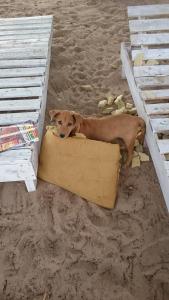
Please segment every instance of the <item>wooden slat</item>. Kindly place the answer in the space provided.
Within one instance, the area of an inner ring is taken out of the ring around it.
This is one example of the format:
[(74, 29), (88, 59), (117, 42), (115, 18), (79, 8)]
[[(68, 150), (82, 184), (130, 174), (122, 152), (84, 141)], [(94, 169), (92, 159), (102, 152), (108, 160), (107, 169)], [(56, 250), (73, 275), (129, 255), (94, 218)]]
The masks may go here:
[(30, 178), (33, 180), (37, 179), (36, 178), (34, 171), (33, 173), (33, 168), (27, 163), (22, 163), (24, 162), (18, 163), (16, 161), (16, 164), (11, 164), (13, 163), (7, 164), (1, 164), (0, 181), (1, 182), (17, 181), (21, 181), (27, 179), (25, 178)]
[(154, 133), (159, 133), (169, 131), (169, 118), (153, 118), (155, 119), (150, 119), (150, 123), (152, 127)]
[(156, 65), (152, 66), (142, 66), (136, 67), (136, 66), (132, 69), (134, 69), (134, 76), (136, 77), (157, 76), (162, 76), (160, 75), (164, 76), (169, 75), (169, 65)]
[(145, 107), (146, 111), (148, 115), (163, 114), (169, 114), (169, 103), (161, 103), (157, 104), (146, 104)]
[(23, 68), (32, 67), (41, 67), (46, 65), (46, 59), (26, 59), (22, 60), (18, 59), (11, 60), (12, 59), (8, 60), (0, 60), (0, 68), (10, 68), (25, 67)]
[(37, 33), (39, 34), (28, 34), (25, 36), (25, 34), (13, 35), (15, 34), (11, 35), (3, 35), (1, 36), (0, 34), (0, 41), (9, 41), (7, 40), (16, 41), (20, 41), (25, 40), (26, 37), (27, 41), (28, 39), (30, 40), (34, 39), (43, 38), (49, 39), (50, 33), (45, 33), (47, 34), (41, 33)]
[(128, 16), (131, 17), (144, 17), (153, 16), (168, 15), (169, 13), (169, 4), (160, 4), (158, 5), (147, 5), (129, 6), (128, 9)]
[(17, 148), (19, 149), (14, 149), (10, 150), (0, 153), (0, 165), (3, 162), (22, 161), (20, 160), (24, 161), (31, 160), (32, 154), (32, 150), (29, 148), (24, 148), (26, 149), (22, 148), (23, 149)]
[(15, 35), (25, 35), (25, 39), (28, 33), (29, 36), (31, 33), (32, 37), (32, 39), (34, 35), (37, 35), (37, 38), (39, 34), (48, 34), (50, 33), (50, 29), (38, 29), (26, 30), (22, 29), (24, 30), (20, 29), (22, 30), (5, 31), (4, 30), (0, 31), (0, 36)]
[(130, 32), (132, 33), (137, 32), (143, 32), (167, 30), (169, 30), (169, 19), (167, 18), (163, 19), (154, 19), (136, 20), (130, 20), (129, 23)]
[(7, 111), (26, 111), (24, 110), (31, 111), (40, 109), (41, 99), (39, 98), (37, 99), (33, 99), (29, 100), (25, 99), (19, 100), (1, 100), (0, 103), (0, 112)]
[(10, 31), (27, 30), (32, 30), (41, 29), (41, 30), (45, 29), (49, 29), (50, 32), (51, 25), (50, 23), (46, 23), (36, 24), (38, 23), (31, 24), (27, 23), (25, 24), (15, 24), (17, 25), (13, 24), (9, 25), (0, 24), (0, 31)]
[(43, 45), (47, 46), (48, 44), (49, 39), (48, 38), (44, 38), (42, 37), (40, 38), (25, 39), (17, 40), (9, 40), (1, 41), (0, 44), (0, 48), (15, 47), (26, 47), (31, 45), (31, 46), (33, 45), (34, 47), (38, 47), (42, 45)]
[(150, 100), (165, 99), (169, 99), (169, 89), (163, 89), (161, 90), (145, 90), (141, 92), (141, 95), (144, 100)]
[(161, 154), (165, 154), (169, 153), (169, 139), (165, 139), (159, 140), (158, 138), (157, 143)]
[(135, 78), (137, 85), (140, 88), (146, 87), (161, 86), (169, 86), (169, 76), (156, 76), (154, 77), (143, 77)]
[(48, 51), (47, 47), (45, 48), (35, 48), (21, 49), (17, 48), (9, 49), (0, 49), (0, 60), (9, 59), (21, 59), (28, 58), (26, 59), (37, 58), (46, 58), (47, 56), (47, 51)]
[(152, 59), (159, 60), (168, 60), (169, 58), (169, 48), (165, 48), (167, 49), (147, 49), (133, 50), (132, 53), (132, 60), (135, 60), (139, 55), (143, 55), (144, 60), (148, 60)]
[(28, 86), (29, 87), (38, 86), (42, 86), (44, 81), (44, 77), (23, 77), (19, 78), (8, 78), (8, 80), (0, 78), (0, 88), (5, 88), (20, 87), (24, 87)]
[(4, 98), (5, 99), (10, 98), (14, 98), (31, 97), (35, 97), (42, 96), (42, 88), (40, 87), (24, 87), (22, 88), (16, 88), (0, 89), (0, 98)]
[(36, 67), (34, 68), (24, 68), (8, 69), (0, 69), (0, 78), (16, 77), (20, 77), (35, 76), (40, 76), (45, 74), (45, 67)]
[(49, 23), (51, 24), (53, 18), (52, 15), (47, 15), (49, 16), (40, 16), (26, 17), (10, 18), (0, 18), (0, 24), (4, 25), (4, 24), (8, 25), (9, 24), (28, 24), (26, 23), (34, 24)]
[(26, 112), (22, 113), (18, 113), (0, 114), (0, 125), (10, 125), (24, 122), (28, 122), (31, 121), (36, 123), (38, 121), (39, 113), (40, 112)]
[(131, 45), (136, 46), (146, 45), (144, 46), (152, 45), (156, 45), (169, 44), (169, 33), (156, 33), (152, 34), (140, 33), (139, 34), (135, 34), (131, 35)]
[(169, 161), (164, 161), (164, 166), (167, 172), (168, 178), (169, 176)]

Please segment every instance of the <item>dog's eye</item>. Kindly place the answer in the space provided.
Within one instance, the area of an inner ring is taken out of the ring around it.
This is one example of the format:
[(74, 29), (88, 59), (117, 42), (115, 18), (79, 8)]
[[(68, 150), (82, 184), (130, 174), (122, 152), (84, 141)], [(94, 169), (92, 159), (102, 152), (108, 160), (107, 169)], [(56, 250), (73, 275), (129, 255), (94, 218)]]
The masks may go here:
[(72, 123), (68, 123), (69, 128), (71, 125), (72, 127)]
[(62, 121), (58, 121), (58, 124), (61, 125), (62, 125)]

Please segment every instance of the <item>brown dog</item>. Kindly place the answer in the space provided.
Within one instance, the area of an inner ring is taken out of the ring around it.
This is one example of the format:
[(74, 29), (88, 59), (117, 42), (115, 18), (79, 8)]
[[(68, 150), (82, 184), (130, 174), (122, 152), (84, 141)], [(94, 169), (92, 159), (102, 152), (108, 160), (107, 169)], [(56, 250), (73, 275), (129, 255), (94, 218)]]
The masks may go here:
[(56, 110), (51, 110), (49, 113), (51, 119), (57, 126), (58, 136), (62, 138), (67, 138), (68, 136), (72, 136), (76, 133), (80, 133), (84, 134), (87, 138), (107, 142), (111, 142), (116, 139), (121, 139), (124, 143), (127, 149), (128, 154), (127, 159), (125, 165), (128, 166), (130, 165), (132, 158), (133, 151), (136, 138), (138, 138), (139, 142), (143, 144), (145, 133), (145, 123), (143, 119), (139, 117), (126, 114), (120, 114), (122, 115), (104, 117), (100, 118), (92, 117), (85, 118), (79, 114), (72, 111), (62, 110), (64, 111)]

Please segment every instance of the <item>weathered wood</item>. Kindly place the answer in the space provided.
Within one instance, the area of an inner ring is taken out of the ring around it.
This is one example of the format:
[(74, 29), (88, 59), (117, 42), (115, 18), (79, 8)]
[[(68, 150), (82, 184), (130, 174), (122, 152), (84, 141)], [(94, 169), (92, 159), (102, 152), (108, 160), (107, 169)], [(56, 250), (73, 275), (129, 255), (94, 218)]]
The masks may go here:
[(159, 133), (169, 131), (169, 118), (153, 118), (155, 119), (150, 119), (150, 123), (152, 127), (154, 133)]
[(42, 33), (34, 34), (36, 33), (32, 34), (29, 34), (27, 33), (26, 37), (25, 34), (19, 34), (15, 35), (17, 34), (7, 35), (0, 35), (0, 41), (9, 41), (7, 40), (14, 41), (20, 41), (25, 40), (25, 38), (28, 40), (36, 39), (41, 38), (48, 38), (50, 37), (50, 33), (45, 33), (47, 34)]
[(36, 176), (32, 167), (26, 163), (20, 164), (16, 163), (16, 165), (14, 164), (6, 164), (2, 165), (1, 163), (0, 181), (1, 182), (18, 181), (26, 181), (25, 176), (26, 174), (26, 178), (30, 180), (36, 180)]
[(139, 46), (143, 45), (147, 46), (156, 45), (162, 45), (169, 44), (169, 33), (162, 33), (164, 34), (158, 33), (151, 34), (143, 33), (139, 33), (137, 34), (132, 34), (131, 37), (131, 45), (135, 46)]
[(32, 67), (41, 67), (46, 65), (46, 59), (26, 59), (22, 60), (18, 59), (19, 60), (11, 59), (13, 60), (9, 59), (11, 60), (0, 60), (0, 68), (10, 68), (25, 67), (23, 68)]
[(156, 115), (156, 114), (158, 115), (169, 114), (169, 103), (161, 103), (157, 104), (146, 104), (145, 107), (146, 111), (148, 115)]
[(42, 96), (42, 91), (41, 87), (25, 87), (21, 88), (11, 88), (3, 89), (5, 88), (0, 89), (0, 98), (6, 99), (9, 98), (14, 98), (31, 97), (35, 97)]
[(40, 109), (41, 99), (39, 98), (37, 99), (33, 99), (29, 100), (25, 99), (19, 100), (8, 100), (0, 101), (0, 110), (1, 112), (6, 111), (6, 112), (13, 111), (31, 111)]
[(169, 99), (169, 89), (163, 89), (161, 90), (145, 90), (141, 92), (141, 97), (145, 100), (150, 100), (165, 99)]
[(42, 76), (38, 76), (36, 77), (26, 77), (10, 78), (6, 79), (0, 78), (0, 88), (4, 88), (21, 87), (27, 87), (42, 86), (44, 81), (44, 77)]
[(46, 71), (45, 67), (36, 67), (32, 68), (25, 68), (3, 69), (0, 70), (0, 78), (17, 77), (37, 76), (44, 75), (45, 73), (45, 69)]
[(7, 59), (21, 59), (28, 58), (26, 59), (37, 58), (46, 58), (47, 56), (47, 51), (48, 51), (47, 47), (45, 48), (38, 48), (34, 47), (36, 48), (22, 49), (15, 48), (6, 50), (7, 49), (0, 49), (0, 60)]
[(52, 15), (47, 15), (49, 16), (40, 16), (26, 17), (10, 18), (0, 18), (0, 23), (1, 25), (14, 24), (12, 25), (19, 24), (28, 24), (26, 23), (33, 24), (39, 24), (48, 23), (52, 25)]
[(49, 33), (50, 31), (51, 24), (49, 23), (42, 23), (40, 24), (36, 23), (32, 24), (26, 23), (22, 23), (24, 24), (9, 24), (11, 25), (7, 24), (5, 25), (0, 24), (0, 31), (10, 31), (31, 30), (38, 30), (42, 31), (47, 28)]
[(169, 139), (163, 139), (161, 140), (157, 140), (157, 143), (161, 154), (165, 154), (169, 153)]
[(152, 16), (150, 17), (164, 15), (169, 15), (169, 4), (160, 4), (158, 5), (147, 5), (129, 6), (128, 9), (128, 15), (130, 18), (133, 17), (145, 17)]
[(129, 23), (130, 32), (132, 33), (139, 32), (150, 32), (154, 31), (169, 30), (169, 19), (165, 18), (166, 19), (162, 18), (164, 19), (153, 19), (135, 20), (130, 20)]
[(152, 66), (145, 66), (133, 67), (134, 73), (134, 75), (137, 79), (137, 77), (141, 77), (158, 76), (165, 76), (169, 75), (169, 65), (156, 65)]
[(169, 48), (164, 49), (160, 49), (161, 48), (157, 49), (147, 49), (133, 50), (132, 53), (132, 60), (135, 60), (139, 55), (143, 55), (144, 60), (168, 60), (169, 58)]
[(169, 161), (164, 161), (164, 166), (167, 172), (168, 178), (169, 176)]
[(133, 75), (133, 70), (131, 62), (128, 53), (127, 49), (124, 43), (122, 43), (121, 48), (121, 57), (122, 63), (124, 67), (125, 72), (130, 89), (132, 96), (138, 112), (141, 117), (145, 120), (146, 126), (146, 142), (149, 148), (153, 161), (156, 171), (160, 184), (166, 203), (168, 209), (169, 211), (169, 179), (166, 171), (164, 168), (164, 161), (159, 151), (159, 149), (156, 141), (154, 137), (154, 134), (151, 127), (150, 120), (149, 116), (146, 114), (143, 101), (142, 100), (138, 89), (136, 85), (134, 76)]
[(7, 113), (1, 114), (0, 112), (0, 125), (10, 125), (20, 123), (27, 122), (31, 121), (35, 123), (38, 122), (39, 114), (38, 110), (37, 112), (31, 112), (15, 113)]
[(24, 48), (29, 46), (38, 47), (42, 47), (44, 45), (46, 48), (48, 44), (48, 38), (44, 38), (42, 37), (40, 38), (25, 39), (17, 40), (2, 40), (0, 43), (0, 48), (4, 48), (2, 49), (14, 47), (15, 48)]
[(150, 87), (165, 86), (169, 86), (169, 76), (157, 76), (151, 77), (151, 76), (149, 77), (141, 77), (135, 78), (136, 83), (139, 88)]
[(3, 31), (5, 30), (0, 31), (0, 36), (18, 35), (25, 35), (25, 39), (27, 35), (32, 35), (32, 39), (36, 34), (37, 38), (39, 34), (48, 34), (50, 33), (50, 29), (38, 29), (26, 30), (22, 29), (24, 30), (7, 31), (9, 30)]

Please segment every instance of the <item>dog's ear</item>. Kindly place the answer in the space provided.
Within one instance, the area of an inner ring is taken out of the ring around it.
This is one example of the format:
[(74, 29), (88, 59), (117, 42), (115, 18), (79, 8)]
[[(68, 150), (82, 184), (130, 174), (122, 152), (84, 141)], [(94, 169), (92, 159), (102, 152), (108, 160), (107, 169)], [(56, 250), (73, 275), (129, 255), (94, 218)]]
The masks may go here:
[(49, 113), (50, 119), (51, 121), (55, 120), (58, 115), (60, 114), (60, 110), (50, 110)]
[(81, 115), (75, 112), (72, 112), (72, 116), (74, 120), (74, 122), (77, 132), (80, 130), (80, 126), (82, 119)]

